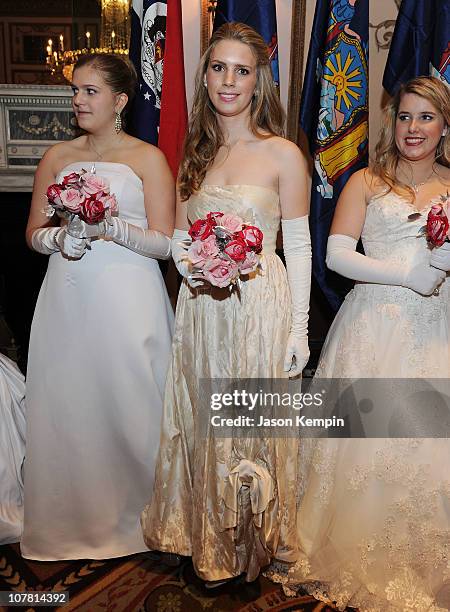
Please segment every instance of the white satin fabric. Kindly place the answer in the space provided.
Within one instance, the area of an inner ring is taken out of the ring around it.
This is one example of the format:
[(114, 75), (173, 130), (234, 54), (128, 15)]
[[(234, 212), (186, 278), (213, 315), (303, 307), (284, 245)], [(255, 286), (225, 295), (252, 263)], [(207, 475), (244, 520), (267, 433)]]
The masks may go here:
[(23, 492), (22, 469), (25, 451), (25, 384), (23, 376), (13, 361), (0, 354), (0, 545), (19, 541), (22, 532), (23, 522)]
[(297, 558), (297, 540), (295, 526), (298, 440), (294, 439), (217, 437), (211, 426), (204, 428), (205, 413), (199, 414), (200, 380), (211, 378), (285, 378), (283, 363), (291, 316), (290, 295), (285, 268), (275, 252), (276, 237), (280, 224), (279, 194), (267, 188), (249, 185), (204, 186), (188, 201), (188, 215), (191, 222), (217, 211), (234, 213), (263, 230), (263, 270), (253, 273), (230, 292), (228, 288), (220, 289), (207, 284), (194, 290), (184, 281), (180, 291), (177, 306), (172, 358), (167, 381), (160, 448), (152, 500), (142, 513), (142, 524), (146, 542), (151, 549), (192, 556), (197, 575), (206, 580), (221, 580), (244, 573), (249, 581), (256, 578), (261, 568), (275, 558), (293, 561)]
[[(297, 528), (301, 551), (300, 559), (292, 566), (275, 564), (268, 575), (283, 584), (289, 595), (304, 589), (320, 600), (336, 603), (339, 611), (351, 606), (363, 612), (445, 612), (450, 608), (450, 441), (446, 439), (332, 439), (320, 441), (302, 440), (300, 454), (301, 479), (299, 486), (303, 494), (297, 517)], [(424, 297), (407, 288), (360, 283), (350, 292), (335, 319), (325, 342), (316, 376), (326, 378), (450, 378), (450, 284), (447, 278), (437, 295)], [(366, 255), (400, 264), (430, 260), (430, 253), (425, 238), (417, 235), (426, 221), (427, 209), (418, 220), (408, 220), (408, 216), (416, 210), (394, 192), (369, 202), (362, 238)]]
[[(69, 261), (58, 252), (50, 256), (48, 268), (38, 299), (31, 332), (27, 384), (28, 425), (27, 430), (27, 458), (25, 472), (25, 523), (21, 547), (24, 557), (42, 560), (89, 558), (98, 559), (128, 555), (146, 550), (139, 524), (139, 516), (152, 487), (160, 427), (164, 387), (170, 352), (173, 314), (157, 261), (140, 255), (111, 241), (93, 240), (91, 249), (79, 260)], [(147, 224), (141, 181), (127, 165), (96, 162), (97, 174), (109, 179), (111, 192), (117, 196), (120, 218), (144, 228)], [(85, 162), (72, 164), (61, 171), (59, 178), (83, 167), (89, 170), (91, 165)]]

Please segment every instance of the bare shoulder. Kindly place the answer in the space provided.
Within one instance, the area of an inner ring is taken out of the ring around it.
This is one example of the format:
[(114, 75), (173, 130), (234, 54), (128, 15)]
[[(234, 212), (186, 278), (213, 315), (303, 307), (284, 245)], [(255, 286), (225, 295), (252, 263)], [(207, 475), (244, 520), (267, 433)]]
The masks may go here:
[(162, 165), (167, 164), (165, 156), (159, 148), (151, 144), (145, 142), (135, 137), (127, 136), (126, 142), (122, 152), (128, 160), (128, 164), (139, 170), (139, 173), (142, 177), (150, 167), (156, 169)]
[(386, 189), (386, 184), (369, 168), (362, 168), (351, 175), (345, 186), (345, 190), (348, 192), (357, 193), (363, 195), (365, 201), (367, 202), (376, 195), (378, 195)]
[(278, 136), (267, 139), (267, 147), (270, 154), (277, 163), (279, 167), (280, 173), (287, 171), (289, 172), (293, 170), (302, 171), (307, 171), (307, 163), (305, 155), (297, 145), (291, 141)]

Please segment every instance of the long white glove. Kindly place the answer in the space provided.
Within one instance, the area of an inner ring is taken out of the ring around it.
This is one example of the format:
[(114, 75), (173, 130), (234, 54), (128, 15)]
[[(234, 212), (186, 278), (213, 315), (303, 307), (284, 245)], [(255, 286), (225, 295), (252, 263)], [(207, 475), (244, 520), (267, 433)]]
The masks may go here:
[(301, 373), (308, 361), (310, 353), (308, 345), (308, 318), (310, 297), (311, 275), (311, 245), (308, 220), (308, 215), (290, 220), (282, 220), (283, 246), (291, 296), (292, 322), (285, 355), (284, 370), (294, 377)]
[(48, 228), (39, 228), (33, 232), (31, 240), (32, 248), (36, 251), (48, 255), (60, 251), (67, 257), (78, 259), (82, 257), (86, 251), (87, 241), (83, 238), (78, 238), (73, 236), (68, 233), (65, 227), (52, 227)]
[(169, 259), (171, 252), (171, 241), (167, 236), (157, 230), (145, 229), (129, 223), (118, 217), (112, 217), (110, 223), (106, 224), (106, 230), (105, 235), (111, 238), (115, 242), (141, 255), (152, 258), (159, 259)]
[(433, 248), (430, 261), (430, 265), (436, 268), (445, 272), (450, 272), (450, 242), (445, 242), (442, 246)]
[(192, 241), (188, 231), (175, 228), (174, 231), (171, 242), (172, 257), (176, 267), (181, 276), (185, 278), (190, 286), (194, 288), (201, 286), (205, 283), (200, 279), (196, 278), (191, 275), (191, 269), (187, 255), (187, 251)]
[(445, 273), (432, 267), (426, 263), (412, 264), (407, 266), (387, 261), (375, 259), (356, 252), (357, 240), (347, 235), (335, 234), (328, 238), (326, 263), (329, 268), (348, 278), (364, 282), (401, 286), (409, 288), (423, 295), (431, 295), (445, 277)]

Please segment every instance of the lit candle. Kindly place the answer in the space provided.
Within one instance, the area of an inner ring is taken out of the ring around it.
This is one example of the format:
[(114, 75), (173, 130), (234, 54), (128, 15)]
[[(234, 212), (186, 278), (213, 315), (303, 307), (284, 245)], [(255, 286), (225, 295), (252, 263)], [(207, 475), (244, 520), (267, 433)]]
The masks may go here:
[(86, 38), (87, 48), (90, 49), (90, 32), (88, 31), (86, 31)]
[(60, 46), (61, 52), (64, 52), (64, 41), (62, 33), (59, 38), (60, 42)]
[(116, 36), (114, 29), (111, 34), (111, 40), (112, 48), (114, 49), (115, 40), (115, 36)]
[(56, 51), (53, 52), (54, 59), (56, 64), (58, 64), (58, 55)]

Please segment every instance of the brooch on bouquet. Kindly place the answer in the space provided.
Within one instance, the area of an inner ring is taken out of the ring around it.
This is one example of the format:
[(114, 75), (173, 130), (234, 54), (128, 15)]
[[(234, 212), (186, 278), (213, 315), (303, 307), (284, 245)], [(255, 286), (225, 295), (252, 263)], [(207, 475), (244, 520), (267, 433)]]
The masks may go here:
[(62, 181), (49, 186), (46, 193), (48, 204), (44, 211), (48, 217), (52, 217), (55, 213), (68, 221), (67, 232), (76, 238), (81, 228), (80, 219), (89, 225), (103, 222), (110, 223), (111, 215), (116, 214), (118, 210), (117, 198), (110, 191), (109, 182), (95, 173), (83, 169), (79, 172), (73, 172), (63, 177)]
[[(450, 195), (447, 191), (447, 195), (442, 195), (435, 199), (431, 200), (432, 205), (427, 217), (427, 223), (419, 231), (419, 236), (425, 236), (432, 248), (442, 246), (446, 241), (450, 241), (449, 236), (450, 234), (449, 229), (450, 225), (449, 221), (450, 207)], [(417, 218), (418, 213), (409, 216), (410, 221)]]
[(230, 287), (238, 281), (241, 275), (247, 275), (260, 268), (260, 252), (262, 251), (263, 233), (259, 228), (253, 225), (246, 224), (241, 217), (229, 213), (215, 212), (209, 212), (205, 219), (199, 219), (193, 223), (189, 231), (192, 241), (187, 252), (187, 256), (192, 269), (191, 273), (192, 277), (207, 281), (212, 285), (219, 287)]

